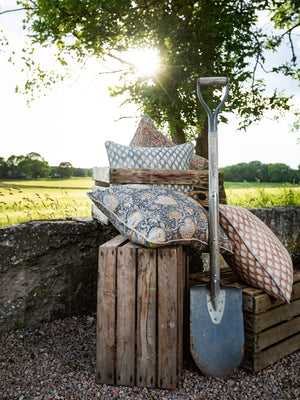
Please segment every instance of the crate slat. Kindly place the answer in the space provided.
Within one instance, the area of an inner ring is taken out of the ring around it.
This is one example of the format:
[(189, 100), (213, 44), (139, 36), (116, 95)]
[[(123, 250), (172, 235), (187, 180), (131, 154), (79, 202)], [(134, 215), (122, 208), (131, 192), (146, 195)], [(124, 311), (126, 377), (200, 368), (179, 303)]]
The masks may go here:
[[(104, 268), (100, 267), (98, 272), (97, 307), (97, 343), (96, 362), (98, 366), (96, 377), (97, 383), (105, 383), (112, 384), (115, 380), (115, 367), (114, 363), (115, 347), (115, 309), (116, 287), (116, 271), (117, 247), (113, 247), (107, 243), (99, 247), (99, 266), (107, 266)], [(119, 237), (118, 240), (113, 240), (109, 243), (119, 243), (124, 241), (124, 237)]]
[(258, 314), (247, 314), (244, 322), (245, 326), (245, 329), (257, 333), (262, 331), (270, 327), (291, 319), (300, 314), (300, 299), (298, 299), (289, 304), (282, 303), (283, 305), (272, 309), (268, 311)]
[[(174, 184), (201, 185), (208, 185), (208, 181), (209, 175), (208, 170), (184, 170), (162, 169), (152, 169), (130, 168), (120, 168), (98, 167), (93, 168), (93, 179), (100, 184), (106, 183), (115, 184), (137, 183), (154, 184), (170, 183)], [(219, 173), (219, 183), (222, 184), (224, 180), (224, 174), (221, 170)]]
[(259, 352), (268, 347), (296, 334), (296, 333), (300, 332), (300, 316), (295, 318), (284, 323), (270, 328), (262, 332), (257, 334), (253, 337), (252, 333), (245, 332), (247, 348), (251, 351), (255, 353)]
[[(266, 311), (281, 305), (285, 303), (281, 301), (281, 300), (273, 298), (274, 297), (269, 296), (265, 293), (262, 292), (261, 294), (254, 297), (253, 294), (249, 294), (250, 298), (248, 300), (248, 307), (247, 311), (250, 311), (254, 313), (254, 314), (258, 314)], [(294, 283), (292, 292), (291, 301), (295, 300), (300, 298), (300, 282), (295, 282), (297, 283)]]
[(135, 295), (136, 267), (136, 251), (130, 243), (118, 249), (117, 256), (117, 335), (116, 373), (116, 383), (120, 385), (133, 385), (135, 376), (135, 312), (134, 314), (136, 296)]
[(172, 389), (176, 389), (177, 371), (177, 286), (177, 259), (176, 250), (172, 248), (160, 248), (158, 251), (158, 268), (159, 272), (158, 287), (158, 387), (168, 387)]
[(275, 362), (279, 360), (287, 355), (299, 350), (300, 336), (300, 332), (294, 336), (289, 338), (282, 342), (276, 344), (263, 351), (258, 354), (246, 353), (245, 351), (245, 356), (242, 362), (241, 366), (254, 372), (258, 372), (260, 370), (265, 368)]
[(152, 250), (140, 248), (142, 249), (138, 249), (138, 279), (137, 310), (137, 367), (137, 386), (155, 387), (156, 379), (156, 305), (157, 284), (156, 267), (156, 253)]
[[(177, 382), (179, 382), (181, 378), (181, 374), (183, 367), (183, 341), (184, 309), (184, 302), (182, 301), (177, 302), (178, 306), (177, 319), (177, 356)], [(187, 256), (185, 255), (185, 251), (183, 247), (179, 247), (177, 253), (177, 258), (176, 262), (177, 266), (177, 280), (182, 284), (177, 284), (177, 299), (182, 299), (186, 296), (185, 290), (186, 284)]]

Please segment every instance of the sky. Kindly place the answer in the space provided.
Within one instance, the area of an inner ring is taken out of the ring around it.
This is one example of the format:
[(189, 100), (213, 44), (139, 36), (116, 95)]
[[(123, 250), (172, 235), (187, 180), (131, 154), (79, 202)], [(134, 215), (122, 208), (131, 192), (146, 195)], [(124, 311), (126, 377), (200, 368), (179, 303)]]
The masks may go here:
[[(74, 65), (72, 78), (46, 92), (46, 96), (35, 99), (28, 108), (26, 96), (15, 92), (15, 86), (26, 79), (25, 72), (21, 73), (19, 64), (13, 65), (7, 61), (11, 50), (21, 50), (26, 40), (21, 21), (22, 17), (21, 13), (8, 13), (0, 16), (0, 26), (11, 43), (8, 48), (0, 49), (0, 101), (1, 127), (0, 156), (6, 159), (11, 155), (25, 155), (31, 152), (39, 153), (52, 167), (68, 160), (75, 167), (90, 168), (96, 166), (107, 166), (108, 162), (104, 142), (110, 140), (127, 146), (131, 140), (142, 115), (134, 105), (121, 106), (124, 98), (110, 98), (108, 88), (118, 82), (113, 74), (99, 74), (99, 64), (91, 59), (84, 71)], [(300, 143), (298, 144), (300, 133), (290, 133), (290, 126), (293, 116), (287, 115), (274, 122), (267, 114), (259, 123), (248, 128), (246, 132), (237, 131), (238, 122), (233, 115), (229, 117), (229, 124), (218, 123), (219, 139), (219, 167), (258, 160), (264, 163), (284, 163), (296, 169), (300, 163)], [(278, 87), (294, 94), (294, 102), (300, 109), (300, 92), (296, 82), (291, 82), (274, 76), (267, 82), (270, 88)], [(16, 0), (0, 0), (0, 11), (16, 8)], [(48, 51), (40, 51), (41, 60), (51, 67), (51, 58)], [(298, 35), (295, 45), (295, 50), (300, 57), (300, 35)]]

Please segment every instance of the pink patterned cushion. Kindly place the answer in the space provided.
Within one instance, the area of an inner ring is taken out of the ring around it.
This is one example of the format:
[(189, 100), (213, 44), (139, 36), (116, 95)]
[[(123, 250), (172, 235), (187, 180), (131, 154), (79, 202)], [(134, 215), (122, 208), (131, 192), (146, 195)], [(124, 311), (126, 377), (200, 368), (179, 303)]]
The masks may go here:
[[(131, 147), (170, 147), (176, 145), (164, 136), (161, 132), (157, 130), (156, 126), (148, 115), (143, 115), (137, 129), (135, 134), (130, 144)], [(192, 157), (190, 164), (190, 169), (204, 169), (208, 167), (208, 160), (204, 158), (194, 154)]]
[(241, 207), (224, 205), (219, 204), (220, 216), (220, 224), (227, 234), (233, 246), (234, 255), (230, 256), (224, 256), (225, 260), (230, 266), (244, 281), (255, 287), (262, 289), (269, 294), (286, 302), (290, 302), (293, 280), (293, 267), (291, 257), (285, 248), (279, 240), (273, 233), (262, 221), (249, 211)]

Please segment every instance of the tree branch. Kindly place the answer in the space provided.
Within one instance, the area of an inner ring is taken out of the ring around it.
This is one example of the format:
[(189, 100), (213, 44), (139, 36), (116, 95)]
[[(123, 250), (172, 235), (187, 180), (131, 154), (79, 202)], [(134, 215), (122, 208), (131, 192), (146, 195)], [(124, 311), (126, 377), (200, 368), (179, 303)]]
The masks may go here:
[(295, 29), (300, 26), (300, 23), (299, 23), (295, 25), (282, 34), (282, 36), (285, 36), (286, 34), (290, 35), (294, 29)]
[(20, 11), (27, 10), (30, 8), (26, 7), (22, 7), (24, 8), (13, 9), (7, 10), (0, 12), (0, 16), (1, 15), (8, 13)]
[(292, 61), (295, 66), (296, 64), (296, 59), (297, 59), (294, 49), (293, 41), (291, 37), (291, 30), (288, 34), (288, 36), (291, 48), (292, 54), (292, 58), (291, 62)]
[(134, 67), (134, 64), (130, 62), (126, 61), (121, 58), (116, 56), (109, 52), (105, 54), (108, 54), (106, 55), (118, 61), (122, 64), (126, 64), (131, 67)]
[(137, 118), (137, 116), (123, 116), (113, 121), (114, 122), (118, 122), (122, 120), (123, 119), (128, 119)]

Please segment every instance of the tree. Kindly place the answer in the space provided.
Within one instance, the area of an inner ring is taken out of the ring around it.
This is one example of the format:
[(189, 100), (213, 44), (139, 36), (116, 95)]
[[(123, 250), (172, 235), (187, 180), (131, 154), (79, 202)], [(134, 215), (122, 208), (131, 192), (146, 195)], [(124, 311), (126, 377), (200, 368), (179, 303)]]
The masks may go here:
[(271, 182), (292, 182), (293, 180), (293, 172), (291, 168), (285, 164), (281, 163), (277, 163), (273, 164), (268, 164), (268, 180)]
[(61, 162), (58, 167), (57, 170), (58, 175), (62, 178), (70, 178), (73, 174), (73, 167), (71, 163), (69, 162)]
[(3, 157), (0, 157), (0, 177), (1, 179), (6, 178), (7, 178), (8, 169), (7, 164), (7, 163)]
[(33, 152), (31, 152), (26, 155), (18, 164), (18, 171), (21, 176), (25, 178), (38, 178), (45, 177), (49, 176), (51, 170), (48, 164), (40, 154)]
[(20, 163), (26, 158), (22, 155), (18, 156), (12, 155), (7, 159), (7, 167), (8, 171), (7, 173), (9, 178), (19, 178), (20, 176), (20, 172), (18, 168), (19, 164)]
[(40, 154), (34, 152), (30, 152), (26, 156), (22, 155), (17, 156), (13, 155), (8, 158), (6, 162), (6, 176), (10, 178), (38, 178), (45, 177), (49, 176), (51, 170), (48, 164)]
[(281, 163), (269, 164), (264, 164), (259, 161), (253, 161), (249, 163), (241, 163), (221, 168), (224, 172), (224, 177), (225, 181), (240, 182), (245, 180), (250, 182), (254, 182), (258, 180), (264, 182), (272, 182), (276, 183), (280, 182), (285, 183), (287, 182), (292, 183), (298, 183), (300, 177), (299, 170), (294, 170), (290, 167), (285, 164)]
[[(170, 0), (166, 2), (132, 0), (50, 0), (18, 1), (26, 11), (25, 25), (29, 26), (32, 44), (38, 43), (44, 46), (56, 45), (58, 50), (57, 57), (61, 64), (66, 64), (65, 54), (73, 54), (79, 62), (84, 63), (87, 57), (94, 56), (101, 60), (113, 59), (128, 67), (121, 74), (119, 87), (111, 89), (112, 95), (127, 93), (128, 101), (135, 103), (161, 125), (167, 124), (174, 143), (182, 143), (188, 140), (196, 140), (196, 153), (207, 157), (207, 118), (196, 97), (195, 86), (197, 77), (202, 76), (224, 75), (230, 78), (230, 92), (225, 111), (230, 112), (235, 111), (241, 119), (240, 127), (245, 129), (250, 123), (260, 120), (267, 110), (279, 112), (290, 110), (291, 106), (290, 99), (276, 89), (273, 93), (268, 94), (263, 80), (257, 72), (265, 70), (266, 51), (276, 52), (286, 39), (290, 42), (291, 57), (280, 64), (272, 67), (270, 72), (283, 74), (299, 80), (299, 76), (293, 44), (293, 32), (299, 24), (299, 10), (296, 0), (201, 0), (196, 2), (188, 0)], [(134, 75), (134, 65), (121, 59), (126, 49), (139, 47), (157, 49), (161, 60), (160, 71), (155, 75), (143, 77)], [(36, 78), (37, 74), (47, 87), (50, 81), (39, 67), (35, 67), (28, 54), (25, 61), (34, 73), (34, 78), (26, 83), (28, 91), (35, 85), (40, 85)], [(268, 12), (276, 31), (268, 33), (258, 26), (258, 15), (263, 11)], [(209, 88), (204, 96), (213, 109), (218, 99)], [(221, 120), (227, 121), (223, 113)]]

